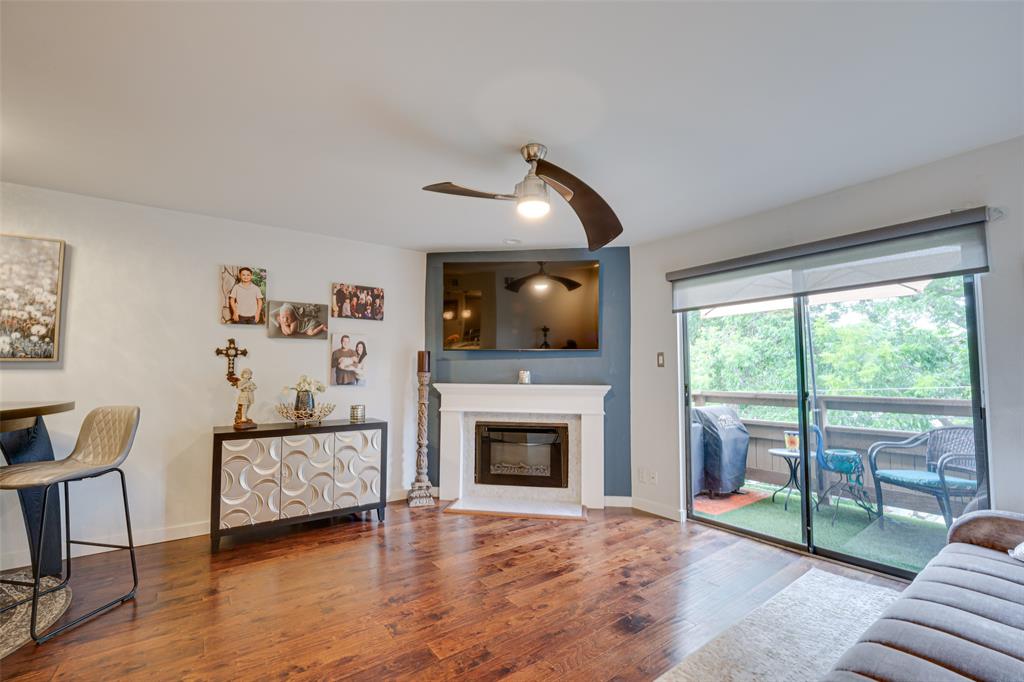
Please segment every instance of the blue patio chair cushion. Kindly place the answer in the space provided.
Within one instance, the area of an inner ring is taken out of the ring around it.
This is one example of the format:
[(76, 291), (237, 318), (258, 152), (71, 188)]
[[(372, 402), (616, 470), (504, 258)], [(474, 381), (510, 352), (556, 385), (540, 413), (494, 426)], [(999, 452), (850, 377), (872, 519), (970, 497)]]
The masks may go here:
[[(875, 472), (875, 477), (882, 482), (898, 485), (932, 489), (940, 491), (942, 487), (938, 474), (934, 472), (908, 469), (901, 469), (897, 470), (879, 470)], [(945, 480), (949, 491), (963, 492), (973, 494), (977, 489), (977, 484), (974, 480), (958, 478), (947, 476)]]
[(853, 450), (841, 449), (827, 449), (824, 453), (824, 469), (841, 474), (858, 474), (863, 472), (863, 463), (859, 453)]

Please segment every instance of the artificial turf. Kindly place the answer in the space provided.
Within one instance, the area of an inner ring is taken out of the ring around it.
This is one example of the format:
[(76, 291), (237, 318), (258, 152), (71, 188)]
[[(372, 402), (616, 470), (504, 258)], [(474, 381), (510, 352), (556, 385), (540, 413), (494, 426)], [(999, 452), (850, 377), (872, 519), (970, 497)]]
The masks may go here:
[[(813, 513), (814, 544), (819, 547), (915, 572), (919, 571), (946, 543), (946, 526), (940, 522), (905, 516), (886, 516), (884, 529), (880, 527), (877, 519), (869, 522), (867, 512), (847, 499), (841, 499), (834, 526), (831, 519), (836, 507), (823, 505), (820, 511)], [(800, 544), (804, 543), (801, 533), (800, 492), (794, 492), (789, 501), (788, 511), (784, 509), (784, 494), (778, 495), (773, 503), (770, 497), (718, 515), (696, 512), (697, 516), (704, 516), (729, 525)]]

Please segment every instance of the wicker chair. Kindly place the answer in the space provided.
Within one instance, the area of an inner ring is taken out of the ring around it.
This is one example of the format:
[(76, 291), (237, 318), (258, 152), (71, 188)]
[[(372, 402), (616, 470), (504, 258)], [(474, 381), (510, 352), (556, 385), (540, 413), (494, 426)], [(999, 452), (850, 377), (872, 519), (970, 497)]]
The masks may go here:
[[(952, 510), (950, 501), (952, 497), (969, 498), (977, 494), (979, 486), (975, 448), (975, 435), (972, 427), (942, 427), (925, 432), (899, 442), (877, 442), (869, 447), (868, 456), (876, 493), (876, 503), (880, 526), (884, 527), (882, 483), (900, 487), (934, 496), (948, 528), (953, 523)], [(925, 456), (926, 470), (908, 469), (877, 469), (877, 454), (883, 450), (906, 449), (921, 446), (926, 445)], [(951, 476), (950, 472), (973, 475), (973, 479)]]

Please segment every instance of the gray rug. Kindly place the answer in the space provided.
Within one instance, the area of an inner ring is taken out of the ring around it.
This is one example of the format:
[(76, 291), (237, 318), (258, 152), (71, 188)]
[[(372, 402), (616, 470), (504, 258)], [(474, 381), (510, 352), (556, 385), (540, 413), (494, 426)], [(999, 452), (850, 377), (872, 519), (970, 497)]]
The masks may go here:
[(828, 672), (841, 655), (898, 596), (897, 591), (864, 583), (816, 569), (812, 569), (658, 679), (668, 682), (706, 682), (712, 680), (724, 682), (771, 681), (801, 682), (817, 680)]
[[(31, 640), (30, 633), (31, 601), (0, 615), (0, 658), (5, 657)], [(37, 621), (37, 630), (42, 633), (59, 618), (63, 615), (70, 605), (72, 596), (70, 586), (44, 596), (40, 600)], [(0, 584), (0, 607), (6, 606), (26, 596), (31, 596), (32, 588)], [(29, 569), (24, 569), (4, 575), (5, 579), (31, 582), (33, 578)], [(53, 586), (61, 581), (55, 577), (44, 577), (41, 582), (44, 588)]]

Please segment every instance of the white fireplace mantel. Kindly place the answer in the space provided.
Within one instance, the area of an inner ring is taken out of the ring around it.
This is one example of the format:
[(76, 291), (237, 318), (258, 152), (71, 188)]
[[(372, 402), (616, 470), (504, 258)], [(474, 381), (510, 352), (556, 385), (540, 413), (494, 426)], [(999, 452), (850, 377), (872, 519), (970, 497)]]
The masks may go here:
[(465, 443), (463, 424), (467, 413), (547, 414), (576, 415), (580, 417), (580, 450), (581, 454), (580, 503), (587, 508), (604, 508), (604, 398), (611, 387), (607, 385), (434, 383), (441, 396), (440, 455), (439, 479), (441, 499), (450, 500), (461, 499), (464, 489), (462, 461), (467, 448), (474, 449), (475, 443)]

